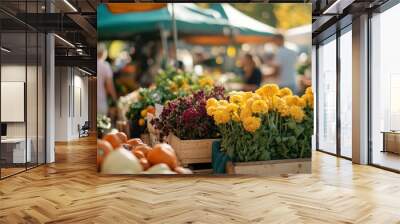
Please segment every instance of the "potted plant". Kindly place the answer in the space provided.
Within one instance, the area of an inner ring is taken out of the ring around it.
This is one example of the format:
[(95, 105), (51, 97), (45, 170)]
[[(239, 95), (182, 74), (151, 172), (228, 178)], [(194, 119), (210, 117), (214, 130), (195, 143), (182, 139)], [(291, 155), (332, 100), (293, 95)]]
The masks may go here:
[(98, 115), (97, 118), (97, 135), (99, 139), (101, 138), (111, 130), (111, 120), (110, 118), (106, 116), (102, 116)]
[(139, 89), (139, 95), (136, 101), (130, 104), (129, 108), (126, 113), (126, 118), (130, 121), (131, 125), (131, 137), (138, 137), (145, 132), (146, 126), (146, 120), (148, 112), (154, 115), (155, 111), (154, 105), (157, 99), (157, 94), (154, 89), (144, 88)]
[(228, 101), (210, 98), (207, 102), (207, 113), (212, 116), (221, 133), (221, 151), (230, 157), (233, 162), (228, 164), (228, 173), (243, 174), (263, 174), (272, 175), (288, 173), (310, 172), (311, 165), (310, 161), (311, 155), (311, 138), (313, 131), (313, 94), (311, 88), (307, 89), (305, 94), (301, 97), (293, 95), (291, 90), (287, 88), (279, 89), (278, 85), (268, 84), (258, 89), (256, 92), (234, 92), (230, 94)]
[(214, 88), (200, 90), (186, 97), (181, 97), (171, 101), (167, 102), (159, 118), (154, 121), (156, 128), (160, 130), (162, 136), (168, 136), (168, 140), (167, 140), (176, 151), (178, 158), (183, 165), (186, 165), (194, 163), (206, 163), (211, 162), (211, 152), (212, 142), (220, 136), (218, 128), (215, 124), (211, 116), (208, 115), (206, 109), (206, 101), (211, 98), (224, 100), (224, 88), (220, 87), (216, 87)]

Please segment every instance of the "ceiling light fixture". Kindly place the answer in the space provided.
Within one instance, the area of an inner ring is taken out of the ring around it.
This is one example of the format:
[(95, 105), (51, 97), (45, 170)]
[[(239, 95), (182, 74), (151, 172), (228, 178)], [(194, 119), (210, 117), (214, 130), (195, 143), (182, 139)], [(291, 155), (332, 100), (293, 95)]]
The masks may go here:
[(6, 48), (2, 47), (0, 48), (2, 52), (3, 51), (7, 53), (10, 53), (12, 51)]
[(85, 70), (78, 67), (78, 71), (79, 70), (84, 73), (90, 76), (93, 74)]
[(75, 48), (75, 45), (65, 39), (60, 36), (56, 34), (53, 35), (58, 38), (58, 39), (62, 41), (68, 45), (73, 48)]
[(69, 6), (74, 12), (78, 12), (78, 10), (67, 0), (63, 0), (65, 4)]
[(343, 10), (353, 3), (356, 0), (337, 0), (327, 8), (322, 14), (325, 15), (339, 15), (343, 13)]

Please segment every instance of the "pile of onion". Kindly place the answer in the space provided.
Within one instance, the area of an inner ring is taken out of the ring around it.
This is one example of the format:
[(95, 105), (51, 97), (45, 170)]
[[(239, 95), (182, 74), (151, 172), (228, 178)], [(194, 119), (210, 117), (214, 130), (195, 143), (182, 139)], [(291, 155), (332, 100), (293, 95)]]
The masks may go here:
[(158, 144), (153, 147), (151, 147), (144, 143), (138, 138), (128, 139), (125, 133), (121, 132), (113, 133), (106, 134), (103, 138), (98, 140), (97, 165), (100, 172), (107, 174), (192, 174), (192, 170), (178, 166), (178, 160), (174, 149), (169, 145), (165, 143)]

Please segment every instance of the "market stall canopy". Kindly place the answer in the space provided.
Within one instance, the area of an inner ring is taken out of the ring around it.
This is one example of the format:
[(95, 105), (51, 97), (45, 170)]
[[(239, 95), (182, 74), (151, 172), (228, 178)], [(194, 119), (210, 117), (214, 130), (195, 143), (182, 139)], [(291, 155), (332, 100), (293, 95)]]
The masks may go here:
[(137, 12), (150, 11), (160, 9), (165, 7), (168, 5), (165, 3), (145, 3), (135, 4), (117, 3), (110, 3), (107, 5), (110, 12), (115, 13), (120, 13)]
[(184, 39), (191, 44), (214, 45), (226, 44), (239, 43), (247, 43), (260, 44), (272, 41), (277, 33), (276, 29), (246, 15), (227, 3), (211, 3), (211, 9), (218, 12), (222, 18), (226, 20), (229, 25), (231, 32), (232, 36), (211, 35), (191, 36)]
[(306, 25), (293, 28), (286, 31), (284, 36), (286, 41), (292, 42), (299, 45), (310, 45), (312, 41), (312, 25), (310, 24), (308, 25)]
[(178, 33), (183, 36), (188, 35), (213, 35), (215, 34), (222, 35), (227, 32), (228, 23), (222, 18), (218, 18), (218, 14), (216, 14), (211, 10), (205, 10), (192, 3), (170, 4), (165, 7), (158, 9), (147, 11), (120, 13), (112, 13), (106, 4), (100, 4), (97, 11), (98, 25), (98, 36), (100, 40), (113, 39), (130, 39), (133, 35), (141, 33), (158, 32), (162, 30), (172, 30), (172, 7), (174, 7), (175, 17)]

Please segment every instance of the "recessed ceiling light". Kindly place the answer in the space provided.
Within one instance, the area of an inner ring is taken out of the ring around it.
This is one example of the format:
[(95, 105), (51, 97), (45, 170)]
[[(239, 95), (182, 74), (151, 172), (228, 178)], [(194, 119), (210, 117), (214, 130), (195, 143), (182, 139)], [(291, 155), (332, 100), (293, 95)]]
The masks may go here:
[(0, 47), (1, 51), (3, 51), (7, 53), (10, 53), (12, 51), (4, 47), (1, 47), (1, 49)]
[(74, 46), (73, 44), (62, 37), (56, 34), (53, 35), (58, 38), (58, 39), (62, 41), (66, 44), (73, 48), (75, 48), (75, 44)]
[(85, 70), (78, 67), (78, 71), (79, 70), (84, 73), (90, 76), (93, 74)]
[(69, 6), (74, 12), (78, 12), (78, 10), (67, 0), (63, 0), (65, 4)]

